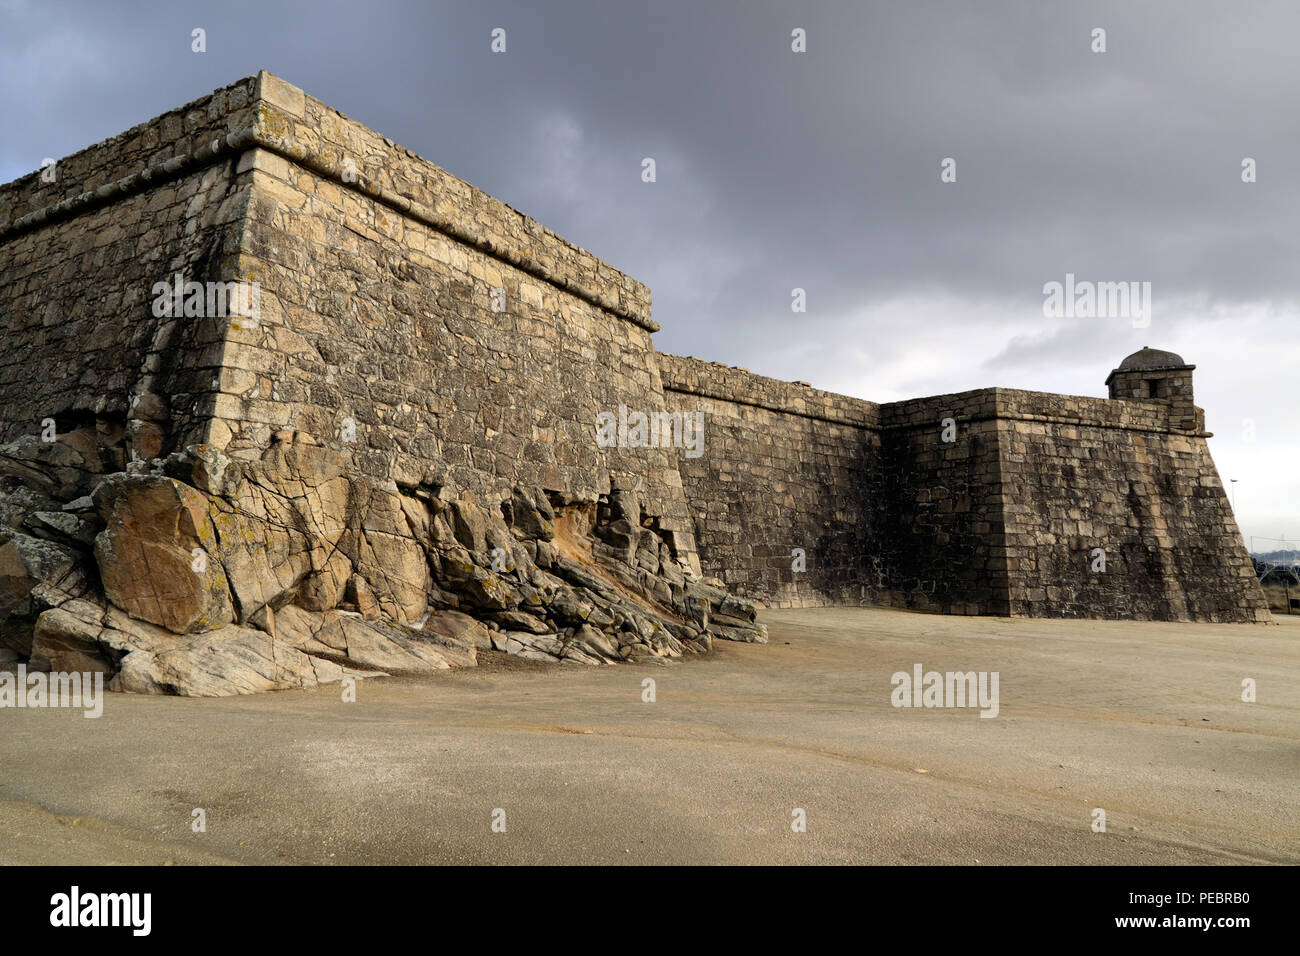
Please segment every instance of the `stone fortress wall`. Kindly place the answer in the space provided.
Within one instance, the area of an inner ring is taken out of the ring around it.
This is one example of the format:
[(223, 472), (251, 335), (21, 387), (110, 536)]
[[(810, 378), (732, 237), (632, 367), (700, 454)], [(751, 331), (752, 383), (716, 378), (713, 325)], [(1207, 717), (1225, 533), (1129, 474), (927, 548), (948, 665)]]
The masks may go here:
[[(1072, 397), (997, 389), (997, 411), (1011, 614), (1017, 615), (1225, 621), (1269, 619), (1254, 570), (1200, 424), (1204, 416), (1184, 417), (1178, 403)], [(1095, 548), (1104, 548), (1106, 573), (1091, 572)]]
[[(696, 459), (679, 458), (705, 572), (721, 578), (741, 595), (772, 605), (881, 604), (942, 613), (1218, 621), (1268, 620), (1262, 594), (1209, 450), (1200, 414), (1188, 415), (1184, 403), (1069, 396), (995, 388), (876, 405), (710, 363), (660, 354), (665, 388), (699, 402), (711, 427), (708, 453)], [(793, 548), (804, 548), (806, 571), (792, 571)]]
[[(95, 475), (164, 459), (201, 446), (203, 462), (183, 461), (184, 477), (211, 508), (233, 606), (218, 625), (276, 633), (272, 611), (330, 615), (376, 598), (386, 617), (416, 627), (431, 606), (468, 609), (531, 653), (604, 655), (628, 656), (626, 645), (603, 645), (576, 606), (594, 602), (606, 636), (644, 631), (635, 653), (707, 646), (709, 633), (754, 640), (750, 612), (721, 590), (683, 590), (681, 575), (716, 578), (736, 596), (771, 605), (882, 604), (952, 613), (1262, 621), (1268, 616), (1186, 387), (1185, 396), (1096, 399), (992, 389), (880, 405), (653, 350), (650, 290), (524, 216), (271, 75), (263, 72), (59, 162), (56, 184), (32, 175), (0, 188), (0, 307), (6, 344), (0, 370), (0, 463), (22, 485), (27, 468), (57, 474), (61, 454)], [(246, 513), (272, 462), (307, 481), (338, 482), (337, 507), (332, 543), (321, 549), (316, 528), (304, 526), (276, 553), (251, 559), (223, 520)], [(257, 282), (261, 292), (258, 320), (155, 317), (149, 290), (178, 272), (193, 280)], [(704, 413), (703, 448), (603, 447), (595, 440), (596, 416), (620, 410)], [(561, 569), (577, 596), (543, 607), (527, 589)], [(485, 558), (494, 542), (516, 556), (509, 599), (495, 597), (500, 573)], [(30, 443), (52, 417), (61, 442), (37, 455)], [(169, 615), (167, 628), (194, 631), (203, 615)], [(109, 527), (128, 506), (105, 499), (98, 507)], [(284, 580), (264, 596), (250, 568)], [(388, 582), (385, 563), (408, 565), (405, 581)], [(213, 479), (224, 461), (246, 482)], [(1096, 547), (1106, 551), (1106, 571), (1090, 570)], [(1120, 375), (1126, 397), (1146, 378)], [(369, 510), (355, 506), (364, 479)]]

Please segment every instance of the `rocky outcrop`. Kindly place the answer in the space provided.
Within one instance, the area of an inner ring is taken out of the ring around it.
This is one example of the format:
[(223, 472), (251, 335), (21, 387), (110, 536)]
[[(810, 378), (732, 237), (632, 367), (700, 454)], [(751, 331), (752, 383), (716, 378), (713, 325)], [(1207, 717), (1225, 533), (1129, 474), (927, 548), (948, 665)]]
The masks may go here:
[(627, 661), (660, 662), (709, 651), (715, 638), (757, 642), (767, 639), (752, 604), (729, 595), (717, 581), (696, 580), (631, 490), (619, 489), (595, 501), (518, 486), (499, 502), (447, 496), (431, 481), (405, 487), (352, 476), (343, 455), (300, 432), (284, 430), (258, 460), (235, 459), (208, 445), (114, 471), (116, 431), (78, 431), (75, 443), (20, 441), (0, 449), (0, 644), (33, 668), (105, 672), (111, 688), (130, 692), (217, 696), (337, 682), (347, 676), (417, 674), (476, 664), (478, 652), (494, 650), (537, 661), (591, 665)]

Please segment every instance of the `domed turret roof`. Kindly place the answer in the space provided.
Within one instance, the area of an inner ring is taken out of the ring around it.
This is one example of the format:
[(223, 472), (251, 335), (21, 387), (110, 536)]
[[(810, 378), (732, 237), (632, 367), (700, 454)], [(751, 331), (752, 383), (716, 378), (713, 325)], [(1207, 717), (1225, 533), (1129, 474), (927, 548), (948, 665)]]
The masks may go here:
[(1180, 368), (1188, 367), (1183, 358), (1175, 353), (1168, 351), (1143, 347), (1142, 349), (1129, 355), (1120, 363), (1118, 370), (1123, 371), (1153, 369)]

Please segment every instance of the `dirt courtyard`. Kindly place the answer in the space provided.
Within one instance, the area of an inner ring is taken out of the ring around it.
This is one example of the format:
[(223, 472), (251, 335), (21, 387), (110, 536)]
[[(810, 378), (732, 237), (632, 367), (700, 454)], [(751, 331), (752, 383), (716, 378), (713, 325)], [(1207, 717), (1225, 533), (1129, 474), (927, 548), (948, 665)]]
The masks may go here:
[[(483, 666), (425, 678), (360, 681), (355, 703), (344, 702), (337, 687), (225, 699), (107, 695), (101, 719), (85, 719), (79, 710), (0, 710), (0, 863), (267, 863), (316, 864), (524, 863), (1215, 864), (1300, 862), (1300, 618), (1265, 626), (954, 618), (868, 608), (764, 611), (772, 643), (763, 647), (717, 642), (714, 654), (664, 666), (569, 667), (484, 655)], [(925, 670), (998, 673), (998, 716), (982, 719), (977, 708), (894, 707), (891, 674)], [(1244, 678), (1256, 681), (1257, 701), (1242, 702)], [(191, 830), (194, 809), (205, 811), (206, 833)], [(1106, 811), (1106, 833), (1092, 831), (1096, 808)], [(653, 678), (655, 702), (643, 701), (645, 678)]]

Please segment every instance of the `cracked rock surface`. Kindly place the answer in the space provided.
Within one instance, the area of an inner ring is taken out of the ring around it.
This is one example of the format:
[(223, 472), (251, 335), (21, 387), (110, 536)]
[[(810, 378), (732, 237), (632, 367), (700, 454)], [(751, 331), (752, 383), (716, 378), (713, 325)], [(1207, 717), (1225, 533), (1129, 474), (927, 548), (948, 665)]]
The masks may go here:
[(127, 692), (220, 696), (331, 683), (349, 677), (428, 672), (475, 664), (479, 650), (495, 650), (538, 661), (590, 665), (628, 661), (657, 663), (709, 651), (715, 638), (763, 643), (767, 635), (752, 603), (728, 594), (719, 581), (694, 578), (633, 492), (619, 488), (595, 500), (578, 500), (559, 491), (516, 487), (500, 502), (446, 497), (436, 485), (399, 486), (350, 475), (344, 456), (301, 432), (283, 431), (258, 460), (236, 460), (205, 444), (146, 463), (123, 464), (91, 429), (80, 429), (48, 443), (29, 437), (0, 446), (0, 651), (34, 669), (104, 672), (111, 688)]

